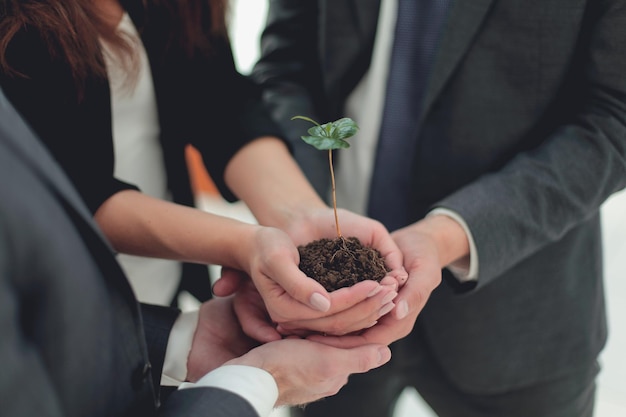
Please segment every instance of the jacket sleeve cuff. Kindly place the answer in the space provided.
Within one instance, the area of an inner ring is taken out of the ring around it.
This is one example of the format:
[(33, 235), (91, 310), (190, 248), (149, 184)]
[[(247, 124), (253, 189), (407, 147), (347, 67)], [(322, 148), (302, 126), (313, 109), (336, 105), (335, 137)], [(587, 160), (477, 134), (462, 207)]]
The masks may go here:
[(198, 320), (198, 311), (191, 311), (180, 314), (172, 327), (168, 341), (161, 377), (161, 386), (177, 386), (186, 380), (187, 372), (187, 362)]
[(179, 386), (179, 390), (200, 387), (213, 387), (223, 389), (234, 393), (242, 397), (252, 405), (260, 416), (269, 416), (278, 398), (279, 393), (277, 385), (271, 374), (262, 369), (254, 367), (241, 365), (224, 365), (210, 372), (201, 378), (195, 383), (184, 382)]

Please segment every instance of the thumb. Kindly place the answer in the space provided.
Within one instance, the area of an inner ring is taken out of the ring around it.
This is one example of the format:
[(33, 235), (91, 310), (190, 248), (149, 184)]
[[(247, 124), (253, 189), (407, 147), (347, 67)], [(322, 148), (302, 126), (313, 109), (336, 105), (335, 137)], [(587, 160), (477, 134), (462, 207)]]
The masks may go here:
[[(281, 264), (276, 266), (274, 280), (286, 293), (294, 299), (312, 308), (317, 311), (326, 312), (330, 309), (331, 305), (330, 297), (328, 293), (321, 284), (314, 279), (307, 276), (294, 264)], [(288, 279), (280, 279), (283, 277), (288, 277)]]
[(343, 363), (346, 366), (351, 368), (345, 370), (350, 373), (364, 373), (370, 370), (381, 366), (388, 362), (391, 358), (391, 351), (388, 346), (380, 344), (369, 344), (349, 349), (343, 349), (345, 352), (345, 357)]
[(246, 277), (245, 273), (241, 271), (235, 269), (223, 267), (221, 271), (221, 275), (219, 279), (213, 284), (212, 289), (213, 294), (219, 297), (225, 297), (229, 296), (233, 294), (240, 289), (242, 282)]

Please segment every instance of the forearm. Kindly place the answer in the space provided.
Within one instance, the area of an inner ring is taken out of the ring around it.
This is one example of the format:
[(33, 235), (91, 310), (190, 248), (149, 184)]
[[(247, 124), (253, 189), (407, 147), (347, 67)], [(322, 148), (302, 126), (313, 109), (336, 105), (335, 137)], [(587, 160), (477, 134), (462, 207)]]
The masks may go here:
[(234, 267), (239, 269), (243, 268), (242, 254), (246, 253), (245, 244), (252, 241), (252, 236), (258, 226), (248, 224), (232, 219), (215, 215), (192, 208), (153, 198), (136, 191), (123, 191), (115, 194), (99, 207), (95, 215), (95, 219), (115, 249), (120, 252), (134, 255), (172, 259), (189, 262), (216, 264)]
[(230, 160), (225, 173), (225, 180), (234, 193), (246, 203), (259, 222), (259, 223), (284, 228), (299, 216), (308, 210), (327, 207), (309, 183), (284, 144), (278, 139), (268, 137), (255, 140), (243, 148)]

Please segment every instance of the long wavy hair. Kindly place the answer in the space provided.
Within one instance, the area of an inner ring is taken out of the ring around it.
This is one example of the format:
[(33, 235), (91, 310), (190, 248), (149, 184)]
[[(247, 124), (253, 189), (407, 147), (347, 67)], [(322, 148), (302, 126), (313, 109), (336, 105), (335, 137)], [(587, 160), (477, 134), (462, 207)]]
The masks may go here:
[[(17, 76), (23, 76), (10, 66), (6, 59), (6, 51), (13, 37), (23, 28), (35, 29), (41, 34), (51, 55), (56, 59), (64, 59), (70, 67), (75, 81), (79, 86), (89, 76), (94, 74), (105, 77), (106, 69), (101, 50), (100, 38), (112, 46), (115, 54), (126, 62), (133, 62), (132, 48), (127, 39), (106, 21), (97, 5), (97, 0), (0, 0), (0, 71)], [(212, 36), (226, 36), (226, 22), (227, 0), (142, 0), (142, 4), (145, 9), (167, 17), (170, 47), (180, 47), (188, 56), (209, 51)]]

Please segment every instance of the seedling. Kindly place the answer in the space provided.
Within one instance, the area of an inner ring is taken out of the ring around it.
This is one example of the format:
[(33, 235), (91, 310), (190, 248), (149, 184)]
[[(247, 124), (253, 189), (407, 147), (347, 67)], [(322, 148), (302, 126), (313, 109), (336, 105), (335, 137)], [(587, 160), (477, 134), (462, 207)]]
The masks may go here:
[(316, 126), (309, 128), (307, 132), (309, 136), (301, 136), (302, 140), (320, 150), (327, 150), (331, 177), (333, 207), (335, 219), (337, 235), (340, 239), (343, 237), (340, 229), (337, 211), (336, 192), (332, 153), (333, 149), (342, 149), (349, 148), (350, 144), (345, 140), (355, 135), (358, 131), (358, 126), (351, 118), (342, 118), (336, 121), (327, 123), (321, 125), (313, 119), (303, 116), (294, 116), (291, 120), (301, 119), (312, 123)]
[(323, 238), (298, 247), (300, 258), (299, 267), (305, 274), (321, 283), (327, 291), (333, 291), (337, 289), (350, 286), (367, 279), (379, 281), (388, 273), (384, 260), (379, 251), (371, 247), (363, 245), (357, 237), (343, 238), (339, 224), (337, 210), (336, 191), (332, 153), (333, 149), (343, 149), (351, 147), (346, 139), (356, 134), (359, 128), (355, 122), (349, 118), (344, 118), (321, 125), (311, 118), (303, 116), (294, 116), (291, 120), (298, 119), (307, 121), (315, 125), (308, 130), (308, 136), (301, 137), (304, 141), (319, 150), (327, 150), (332, 184), (332, 196), (335, 219), (337, 238), (333, 239)]

